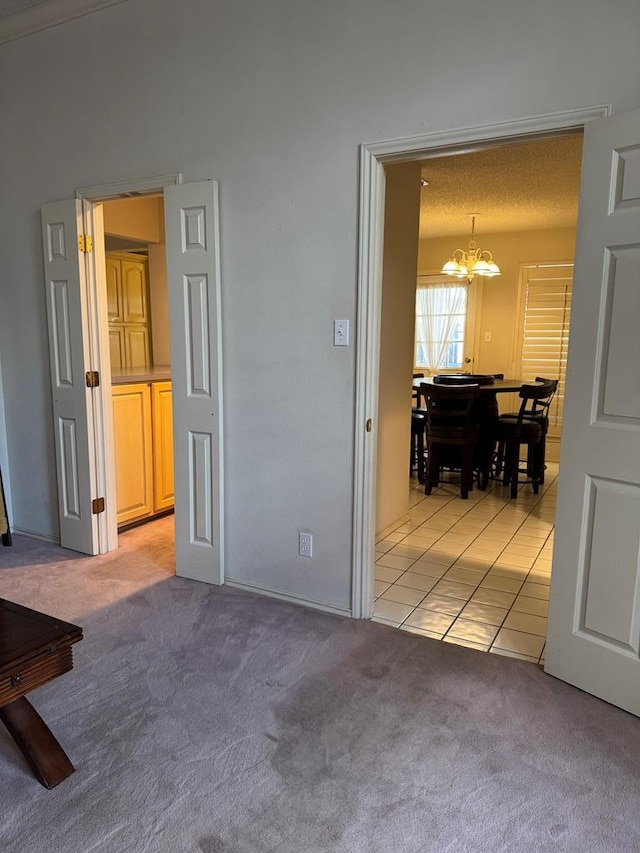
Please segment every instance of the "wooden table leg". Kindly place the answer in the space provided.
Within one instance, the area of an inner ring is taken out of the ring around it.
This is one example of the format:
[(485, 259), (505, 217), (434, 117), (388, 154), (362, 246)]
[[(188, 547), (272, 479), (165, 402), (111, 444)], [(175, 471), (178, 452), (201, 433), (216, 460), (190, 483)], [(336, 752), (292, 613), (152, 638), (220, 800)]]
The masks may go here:
[(37, 778), (47, 788), (53, 788), (69, 776), (75, 769), (68, 757), (46, 724), (24, 696), (0, 708), (0, 718), (14, 739)]

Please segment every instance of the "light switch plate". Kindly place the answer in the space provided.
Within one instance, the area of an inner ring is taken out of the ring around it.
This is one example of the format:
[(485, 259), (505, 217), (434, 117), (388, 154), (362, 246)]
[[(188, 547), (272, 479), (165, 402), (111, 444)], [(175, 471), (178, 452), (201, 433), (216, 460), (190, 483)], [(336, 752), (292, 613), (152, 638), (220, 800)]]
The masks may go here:
[(349, 319), (336, 319), (334, 322), (334, 341), (333, 339), (334, 346), (349, 346)]

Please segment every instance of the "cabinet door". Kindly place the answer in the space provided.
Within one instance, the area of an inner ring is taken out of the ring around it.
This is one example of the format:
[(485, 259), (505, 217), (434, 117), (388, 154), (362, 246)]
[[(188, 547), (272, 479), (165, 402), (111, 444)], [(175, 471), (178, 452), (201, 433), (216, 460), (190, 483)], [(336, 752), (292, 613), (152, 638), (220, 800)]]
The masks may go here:
[(150, 353), (149, 329), (143, 325), (132, 325), (128, 324), (123, 327), (125, 348), (125, 365), (128, 367), (141, 367), (151, 364)]
[(109, 328), (110, 363), (112, 368), (121, 368), (126, 366), (125, 341), (124, 327), (120, 326), (114, 326)]
[(124, 317), (122, 299), (121, 276), (121, 264), (120, 260), (107, 256), (105, 258), (105, 267), (107, 298), (108, 318), (109, 322), (122, 322)]
[(112, 390), (116, 468), (117, 516), (118, 526), (153, 514), (153, 460), (151, 414), (151, 392), (148, 384), (113, 386)]
[(153, 382), (152, 387), (153, 442), (154, 458), (154, 507), (156, 511), (171, 508), (174, 504), (173, 445), (172, 402), (171, 382)]
[(147, 266), (145, 261), (137, 261), (121, 260), (122, 274), (122, 286), (124, 317), (124, 323), (148, 323), (148, 299)]

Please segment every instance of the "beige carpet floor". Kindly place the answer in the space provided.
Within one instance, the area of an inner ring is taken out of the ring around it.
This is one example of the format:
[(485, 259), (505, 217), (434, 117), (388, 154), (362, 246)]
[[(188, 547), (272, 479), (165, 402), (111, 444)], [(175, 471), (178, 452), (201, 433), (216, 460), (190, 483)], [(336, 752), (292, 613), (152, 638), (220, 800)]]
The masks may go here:
[(166, 519), (154, 535), (140, 528), (122, 536), (119, 552), (89, 559), (14, 535), (14, 547), (0, 550), (0, 595), (82, 625), (86, 638), (75, 648), (75, 669), (30, 696), (75, 763), (76, 773), (48, 792), (32, 776), (7, 732), (0, 730), (0, 849), (5, 853), (268, 853), (383, 853), (433, 851), (460, 853), (558, 851), (621, 853), (640, 850), (640, 720), (545, 675), (537, 665), (495, 656), (404, 633), (385, 625), (339, 618), (226, 588), (218, 589), (172, 577), (173, 554)]

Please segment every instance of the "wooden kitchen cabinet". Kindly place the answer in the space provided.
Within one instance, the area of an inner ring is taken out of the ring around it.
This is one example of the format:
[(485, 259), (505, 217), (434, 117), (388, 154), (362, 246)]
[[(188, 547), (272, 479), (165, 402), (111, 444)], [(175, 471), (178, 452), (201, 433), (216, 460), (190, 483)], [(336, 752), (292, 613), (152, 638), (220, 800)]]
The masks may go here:
[(143, 256), (122, 252), (112, 252), (105, 255), (105, 268), (111, 363), (112, 368), (152, 365), (151, 330), (147, 259)]
[(174, 504), (172, 405), (171, 381), (152, 381), (112, 386), (112, 391), (116, 469), (117, 519), (118, 527), (147, 518), (172, 508)]
[(156, 512), (173, 507), (174, 503), (173, 437), (172, 416), (172, 391), (171, 382), (155, 382), (151, 384), (152, 406), (154, 466), (154, 508)]
[(152, 515), (154, 510), (153, 489), (153, 456), (152, 433), (151, 392), (149, 382), (116, 386), (112, 386), (112, 393), (116, 471), (117, 517), (118, 526)]

